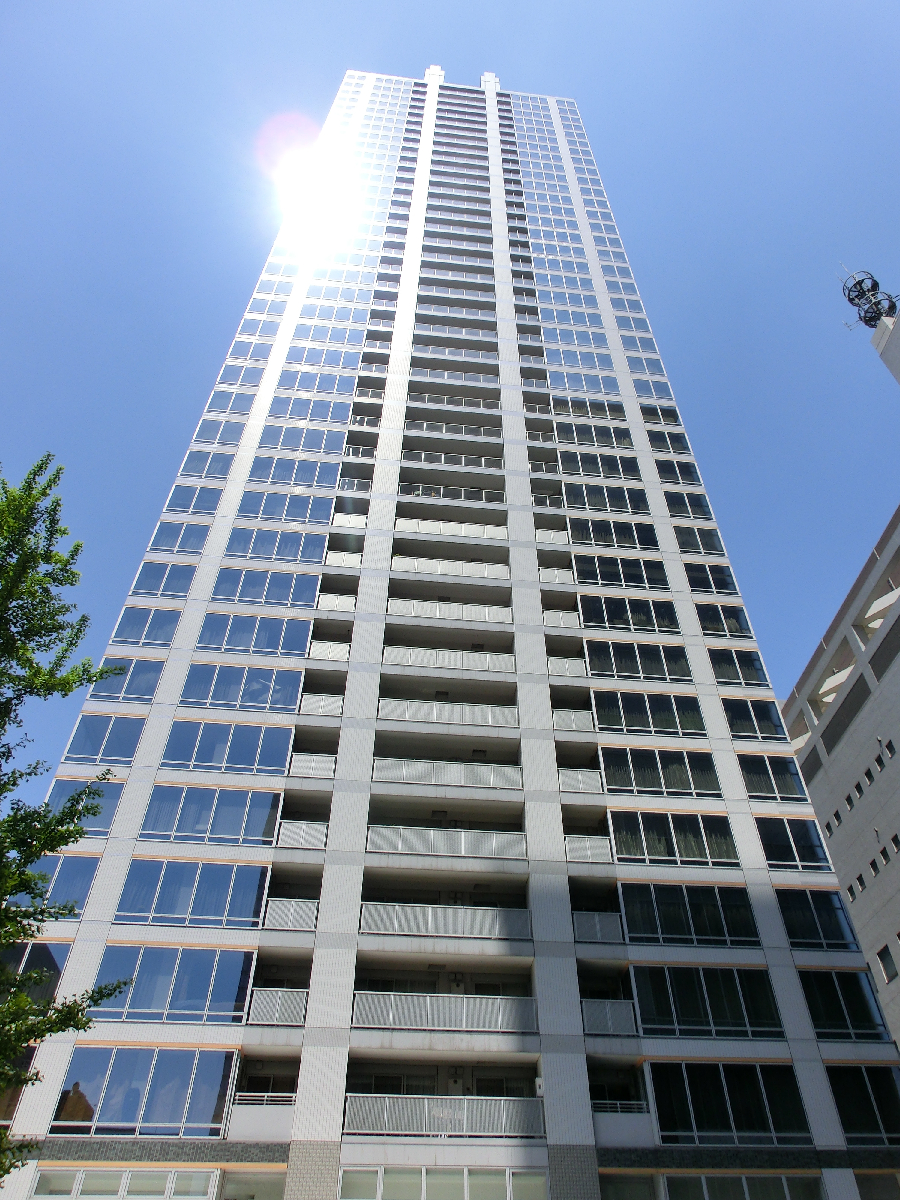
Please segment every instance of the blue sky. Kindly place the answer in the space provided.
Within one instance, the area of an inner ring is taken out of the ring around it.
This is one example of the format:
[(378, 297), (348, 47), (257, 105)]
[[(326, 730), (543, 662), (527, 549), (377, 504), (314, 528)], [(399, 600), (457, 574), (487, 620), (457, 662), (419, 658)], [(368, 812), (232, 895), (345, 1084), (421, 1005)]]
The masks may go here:
[[(86, 650), (101, 653), (276, 227), (275, 197), (253, 158), (255, 133), (272, 114), (299, 110), (321, 121), (347, 67), (420, 77), (430, 62), (442, 64), (451, 82), (477, 83), (483, 69), (497, 72), (504, 88), (573, 96), (579, 105), (778, 695), (789, 691), (900, 498), (896, 465), (900, 392), (860, 330), (844, 329), (853, 313), (840, 296), (839, 264), (872, 270), (889, 290), (900, 292), (900, 257), (894, 212), (900, 183), (891, 103), (900, 39), (900, 8), (851, 0), (642, 0), (641, 4), (600, 0), (454, 0), (453, 5), (400, 0), (314, 4), (302, 0), (141, 2), (11, 0), (0, 10), (0, 343), (3, 471), (12, 480), (48, 448), (65, 464), (65, 513), (73, 532), (86, 543), (77, 602), (94, 620)], [(56, 763), (77, 714), (78, 700), (38, 705), (27, 713), (34, 753)]]

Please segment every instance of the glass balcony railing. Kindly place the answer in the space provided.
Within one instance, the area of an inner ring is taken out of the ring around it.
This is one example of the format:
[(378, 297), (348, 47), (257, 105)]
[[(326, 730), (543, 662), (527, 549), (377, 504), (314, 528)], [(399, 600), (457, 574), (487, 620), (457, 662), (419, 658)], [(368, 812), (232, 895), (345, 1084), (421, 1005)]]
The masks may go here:
[(582, 1001), (583, 1024), (585, 1033), (594, 1036), (637, 1036), (634, 1003), (629, 1000), (597, 1000), (587, 999)]
[(278, 988), (256, 988), (252, 991), (250, 1007), (247, 1019), (247, 1024), (290, 1026), (304, 1026), (309, 991)]
[(271, 929), (301, 931), (315, 931), (318, 912), (318, 901), (305, 899), (270, 898), (267, 905), (264, 925), (264, 929)]

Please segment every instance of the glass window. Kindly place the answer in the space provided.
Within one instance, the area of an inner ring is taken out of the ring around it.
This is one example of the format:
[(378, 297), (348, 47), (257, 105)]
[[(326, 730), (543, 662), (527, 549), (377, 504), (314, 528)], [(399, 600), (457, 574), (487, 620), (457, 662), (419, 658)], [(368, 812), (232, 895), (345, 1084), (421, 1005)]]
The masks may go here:
[[(87, 836), (107, 837), (114, 818), (124, 785), (107, 781), (91, 783), (92, 788), (100, 794), (99, 798), (90, 802), (99, 806), (100, 812), (83, 818), (82, 825)], [(87, 786), (87, 780), (56, 779), (52, 787), (47, 802), (50, 811), (57, 813), (69, 797)]]
[(201, 864), (189, 862), (134, 859), (130, 865), (115, 919), (116, 923), (129, 923), (244, 928), (258, 928), (268, 873), (267, 868), (207, 862)]

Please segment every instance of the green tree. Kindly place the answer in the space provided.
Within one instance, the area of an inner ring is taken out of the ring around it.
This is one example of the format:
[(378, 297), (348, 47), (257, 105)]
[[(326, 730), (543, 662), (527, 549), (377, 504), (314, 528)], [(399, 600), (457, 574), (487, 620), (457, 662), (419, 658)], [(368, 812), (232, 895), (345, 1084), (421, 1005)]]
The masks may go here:
[[(13, 761), (30, 739), (21, 734), (25, 701), (68, 695), (110, 672), (96, 669), (90, 659), (71, 661), (90, 624), (60, 592), (77, 584), (80, 577), (75, 565), (83, 547), (78, 541), (64, 551), (59, 545), (69, 532), (61, 521), (61, 499), (57, 493), (63, 467), (51, 468), (52, 456), (46, 454), (30, 469), (18, 488), (0, 477), (0, 803), (6, 811), (0, 819), (0, 1091), (18, 1090), (41, 1079), (31, 1068), (29, 1049), (51, 1034), (89, 1028), (88, 1010), (127, 986), (123, 981), (58, 1001), (40, 995), (48, 974), (39, 970), (18, 974), (15, 948), (39, 935), (47, 922), (73, 915), (73, 905), (48, 903), (48, 877), (41, 869), (41, 858), (76, 842), (84, 835), (83, 818), (98, 813), (99, 788), (91, 784), (70, 796), (55, 813), (47, 805), (31, 806), (12, 795), (23, 781), (48, 770), (41, 760), (19, 767)], [(0, 1180), (21, 1164), (33, 1146), (15, 1142), (0, 1128)]]

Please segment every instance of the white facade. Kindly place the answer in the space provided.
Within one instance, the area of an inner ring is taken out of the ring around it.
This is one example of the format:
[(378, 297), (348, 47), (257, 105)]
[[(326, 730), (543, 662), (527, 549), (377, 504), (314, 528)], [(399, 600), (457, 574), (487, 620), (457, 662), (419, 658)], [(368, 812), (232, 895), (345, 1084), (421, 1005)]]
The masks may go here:
[[(85, 780), (109, 764), (115, 781), (105, 819), (59, 864), (58, 892), (84, 899), (81, 918), (46, 934), (66, 994), (106, 977), (134, 977), (129, 993), (85, 1034), (44, 1043), (34, 1057), (44, 1081), (7, 1107), (14, 1133), (41, 1139), (40, 1164), (8, 1185), (20, 1193), (196, 1195), (376, 1200), (720, 1197), (856, 1200), (854, 1170), (897, 1167), (895, 1052), (875, 1004), (686, 435), (574, 101), (504, 92), (489, 73), (478, 88), (449, 86), (436, 66), (420, 81), (348, 71), (326, 126), (355, 170), (363, 203), (341, 249), (314, 263), (282, 237), (272, 251), (108, 650), (136, 664), (88, 699), (57, 779)], [(835, 988), (837, 970), (857, 1006), (839, 1038), (804, 997)]]

